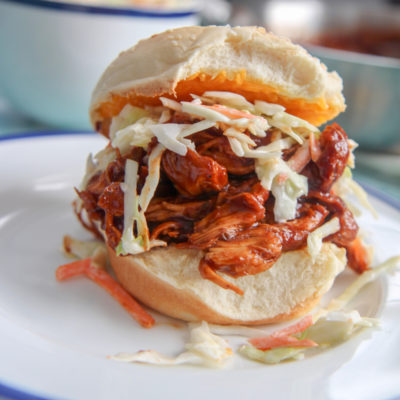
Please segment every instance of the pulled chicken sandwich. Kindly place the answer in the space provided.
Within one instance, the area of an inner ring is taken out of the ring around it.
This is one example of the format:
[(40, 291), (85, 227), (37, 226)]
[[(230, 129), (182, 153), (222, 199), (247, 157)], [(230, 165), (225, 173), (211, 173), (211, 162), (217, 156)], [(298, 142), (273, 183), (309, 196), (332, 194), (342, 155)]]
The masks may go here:
[(213, 27), (182, 27), (153, 36), (121, 54), (105, 71), (93, 93), (90, 114), (94, 128), (109, 139), (108, 145), (93, 157), (89, 156), (85, 175), (77, 190), (76, 213), (84, 226), (106, 242), (113, 270), (122, 286), (144, 304), (167, 315), (189, 321), (200, 320), (222, 324), (258, 324), (284, 321), (304, 314), (314, 307), (346, 265), (360, 274), (368, 268), (369, 256), (358, 235), (358, 224), (341, 194), (357, 186), (351, 179), (354, 144), (340, 126), (334, 123), (320, 130), (320, 126), (345, 109), (341, 79), (299, 46), (256, 27)]

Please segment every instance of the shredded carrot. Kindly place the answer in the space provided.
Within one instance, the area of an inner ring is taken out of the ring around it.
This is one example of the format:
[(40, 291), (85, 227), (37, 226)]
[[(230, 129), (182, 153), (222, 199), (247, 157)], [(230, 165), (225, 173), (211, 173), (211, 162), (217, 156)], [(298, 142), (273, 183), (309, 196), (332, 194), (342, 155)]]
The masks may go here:
[(218, 104), (214, 104), (216, 105), (208, 106), (203, 106), (205, 107), (212, 110), (216, 111), (232, 119), (237, 119), (242, 118), (253, 119), (258, 117), (253, 115), (249, 113), (248, 113)]
[(56, 279), (60, 281), (62, 281), (70, 278), (76, 276), (84, 274), (91, 263), (91, 259), (87, 257), (87, 259), (78, 260), (61, 266), (57, 268), (56, 273)]
[(306, 339), (300, 340), (292, 336), (288, 335), (286, 336), (272, 336), (260, 338), (254, 338), (249, 340), (250, 343), (258, 349), (263, 351), (272, 349), (276, 348), (287, 347), (314, 347), (319, 345), (312, 340)]
[(313, 323), (313, 319), (311, 315), (308, 315), (296, 323), (273, 333), (272, 334), (271, 336), (283, 336), (292, 335), (303, 332), (309, 327), (314, 324)]
[(250, 339), (249, 341), (252, 345), (261, 350), (268, 350), (273, 348), (284, 347), (314, 347), (318, 344), (308, 339), (301, 340), (291, 335), (303, 332), (309, 327), (313, 324), (313, 319), (311, 315), (310, 315), (303, 318), (298, 322), (281, 330), (275, 332), (268, 336), (262, 337), (258, 337)]
[(104, 289), (121, 304), (138, 323), (145, 328), (149, 328), (153, 326), (155, 322), (152, 316), (147, 313), (121, 285), (117, 282), (104, 270), (95, 265), (90, 258), (88, 258), (63, 265), (57, 268), (56, 273), (57, 280), (62, 281), (78, 275), (85, 275)]

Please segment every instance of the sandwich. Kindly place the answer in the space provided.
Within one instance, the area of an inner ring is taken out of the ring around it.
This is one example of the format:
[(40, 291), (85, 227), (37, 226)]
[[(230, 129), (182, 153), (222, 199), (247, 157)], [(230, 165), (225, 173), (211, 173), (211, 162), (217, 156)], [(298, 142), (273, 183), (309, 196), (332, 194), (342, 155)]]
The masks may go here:
[(252, 325), (285, 321), (303, 315), (316, 306), (346, 265), (360, 274), (369, 268), (369, 255), (359, 236), (357, 223), (344, 194), (353, 185), (350, 170), (354, 165), (353, 149), (355, 145), (340, 126), (335, 123), (318, 128), (345, 110), (341, 79), (300, 46), (257, 27), (208, 26), (180, 28), (152, 36), (119, 55), (103, 73), (92, 95), (90, 118), (95, 130), (109, 139), (107, 146), (94, 156), (89, 156), (84, 176), (76, 192), (75, 211), (83, 226), (105, 242), (113, 271), (120, 284), (141, 303), (166, 315), (187, 321), (205, 321), (218, 324), (241, 324)]

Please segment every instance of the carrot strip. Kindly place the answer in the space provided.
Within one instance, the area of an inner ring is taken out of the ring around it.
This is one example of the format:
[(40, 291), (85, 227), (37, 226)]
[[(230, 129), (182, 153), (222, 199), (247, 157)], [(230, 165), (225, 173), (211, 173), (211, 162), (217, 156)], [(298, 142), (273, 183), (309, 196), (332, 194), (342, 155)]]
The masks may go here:
[(301, 340), (291, 335), (303, 332), (304, 331), (313, 324), (313, 319), (311, 315), (310, 315), (303, 318), (298, 322), (281, 330), (274, 332), (270, 336), (260, 337), (249, 339), (249, 341), (252, 345), (261, 350), (268, 350), (273, 348), (282, 347), (314, 347), (318, 345), (318, 344), (310, 340), (306, 339)]
[(130, 315), (142, 326), (146, 328), (149, 328), (153, 326), (155, 322), (152, 316), (147, 313), (133, 298), (128, 292), (105, 271), (90, 264), (86, 271), (86, 275), (92, 280), (104, 289), (121, 304)]
[(57, 268), (56, 273), (56, 278), (58, 281), (62, 281), (70, 278), (73, 277), (84, 274), (86, 270), (90, 265), (91, 264), (91, 260), (92, 259), (88, 258), (86, 259), (78, 260), (61, 266)]
[(91, 259), (87, 258), (63, 265), (57, 268), (56, 273), (57, 280), (62, 281), (78, 275), (84, 275), (93, 281), (108, 292), (114, 299), (118, 301), (133, 318), (142, 326), (146, 328), (149, 328), (153, 326), (155, 322), (152, 316), (145, 311), (127, 291), (104, 270), (99, 268), (93, 264)]
[(242, 112), (242, 111), (227, 107), (222, 105), (216, 104), (215, 105), (209, 106), (203, 106), (205, 107), (212, 110), (216, 111), (230, 118), (235, 119), (243, 118), (252, 119), (257, 118), (257, 116), (255, 116), (249, 113)]
[(278, 336), (283, 336), (292, 335), (303, 332), (304, 331), (313, 324), (313, 319), (311, 315), (308, 315), (296, 323), (273, 333), (272, 334), (271, 336), (277, 337)]
[(254, 338), (249, 340), (250, 343), (258, 349), (263, 351), (283, 347), (314, 347), (319, 345), (312, 340), (306, 339), (300, 340), (292, 336), (273, 336), (258, 338)]

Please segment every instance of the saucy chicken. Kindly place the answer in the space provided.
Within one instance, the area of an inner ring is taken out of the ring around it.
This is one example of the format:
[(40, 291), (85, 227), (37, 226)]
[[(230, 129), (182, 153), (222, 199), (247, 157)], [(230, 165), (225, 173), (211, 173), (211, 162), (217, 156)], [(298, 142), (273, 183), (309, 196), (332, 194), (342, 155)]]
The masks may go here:
[[(368, 268), (366, 252), (357, 238), (358, 227), (351, 212), (342, 200), (333, 193), (332, 187), (342, 174), (349, 158), (350, 151), (346, 134), (340, 126), (334, 124), (325, 128), (318, 139), (311, 137), (309, 147), (294, 146), (282, 154), (292, 168), (308, 179), (309, 191), (299, 199), (295, 218), (284, 222), (275, 221), (273, 210), (275, 199), (273, 194), (262, 186), (255, 172), (255, 164), (253, 158), (239, 157), (233, 152), (226, 137), (214, 127), (194, 134), (190, 137), (197, 150), (189, 149), (184, 156), (169, 150), (163, 152), (160, 163), (160, 178), (157, 189), (145, 213), (151, 240), (159, 240), (169, 245), (200, 250), (204, 253), (199, 268), (202, 276), (225, 288), (242, 295), (241, 290), (223, 276), (237, 277), (257, 274), (272, 267), (282, 253), (306, 246), (309, 234), (336, 216), (340, 223), (340, 230), (324, 239), (346, 249), (350, 267), (360, 273)], [(87, 221), (76, 211), (85, 227), (99, 235), (99, 228), (104, 231), (109, 245), (114, 248), (118, 245), (123, 231), (124, 193), (120, 184), (124, 179), (124, 167), (127, 159), (132, 159), (139, 163), (138, 191), (140, 191), (147, 173), (146, 161), (148, 156), (140, 149), (134, 148), (131, 152), (112, 161), (105, 170), (92, 176), (84, 190), (77, 191), (87, 215)], [(273, 133), (271, 128), (265, 138), (258, 139), (262, 145), (268, 144)]]

